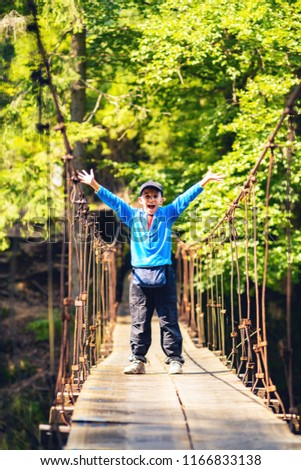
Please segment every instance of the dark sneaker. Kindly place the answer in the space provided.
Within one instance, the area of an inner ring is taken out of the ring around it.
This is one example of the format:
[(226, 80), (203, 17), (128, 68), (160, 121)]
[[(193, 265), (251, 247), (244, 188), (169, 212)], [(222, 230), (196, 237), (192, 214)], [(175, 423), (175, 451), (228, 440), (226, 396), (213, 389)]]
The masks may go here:
[(134, 360), (131, 364), (124, 369), (123, 373), (126, 374), (145, 374), (145, 365), (143, 361), (138, 360)]
[(182, 364), (180, 362), (176, 361), (171, 361), (169, 365), (169, 369), (168, 373), (171, 374), (182, 374), (183, 372), (182, 368)]

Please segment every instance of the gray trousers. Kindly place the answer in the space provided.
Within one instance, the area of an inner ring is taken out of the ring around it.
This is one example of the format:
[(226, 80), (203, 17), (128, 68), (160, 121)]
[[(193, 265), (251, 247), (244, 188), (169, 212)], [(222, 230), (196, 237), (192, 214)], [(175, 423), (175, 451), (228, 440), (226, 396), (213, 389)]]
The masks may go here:
[(166, 266), (166, 273), (167, 281), (164, 287), (154, 288), (145, 288), (130, 282), (130, 293), (129, 298), (131, 318), (131, 333), (130, 342), (132, 354), (131, 360), (139, 359), (146, 363), (146, 355), (152, 342), (151, 331), (151, 322), (154, 311), (156, 310), (159, 319), (161, 344), (162, 349), (167, 357), (166, 363), (175, 360), (184, 363), (182, 355), (182, 335), (178, 323), (177, 300), (176, 283), (175, 274), (172, 266)]

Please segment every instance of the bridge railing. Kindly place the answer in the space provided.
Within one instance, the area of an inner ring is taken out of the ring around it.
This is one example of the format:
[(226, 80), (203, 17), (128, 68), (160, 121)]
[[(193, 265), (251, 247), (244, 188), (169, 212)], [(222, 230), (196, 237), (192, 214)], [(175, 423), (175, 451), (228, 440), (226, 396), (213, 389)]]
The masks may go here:
[[(245, 182), (238, 196), (230, 205), (228, 210), (211, 231), (198, 242), (186, 243), (179, 241), (176, 255), (178, 270), (178, 304), (180, 317), (188, 327), (198, 347), (206, 346), (211, 350), (256, 394), (279, 416), (289, 422), (292, 432), (300, 432), (300, 414), (295, 402), (292, 347), (292, 279), (291, 256), (291, 208), (290, 193), (291, 177), (290, 170), (295, 137), (293, 105), (301, 93), (301, 83), (290, 96), (282, 115), (265, 145), (261, 154)], [(266, 300), (269, 252), (271, 243), (269, 231), (271, 187), (275, 157), (277, 149), (285, 160), (284, 171), (286, 190), (285, 213), (286, 211), (286, 226), (285, 230), (286, 246), (280, 249), (285, 251), (287, 262), (286, 287), (286, 354), (285, 371), (287, 386), (288, 406), (284, 406), (283, 401), (271, 377), (268, 351), (267, 310)], [(261, 204), (262, 190), (258, 183), (259, 179), (261, 184), (265, 179), (265, 202), (260, 220), (261, 228), (259, 235), (259, 219), (258, 208)], [(274, 140), (283, 125), (287, 125), (287, 138), (283, 144)], [(261, 165), (267, 158), (269, 164)]]
[[(62, 328), (59, 364), (53, 402), (49, 412), (49, 424), (40, 424), (40, 440), (43, 448), (62, 448), (69, 433), (74, 404), (93, 367), (112, 351), (112, 337), (116, 316), (117, 303), (116, 298), (117, 270), (116, 266), (120, 252), (116, 234), (114, 242), (108, 243), (103, 239), (96, 215), (91, 212), (74, 164), (73, 150), (70, 144), (56, 89), (53, 83), (48, 57), (41, 38), (35, 3), (31, 2), (29, 6), (32, 14), (32, 23), (29, 28), (35, 35), (42, 62), (36, 74), (40, 82), (40, 107), (42, 102), (42, 87), (48, 86), (54, 103), (57, 123), (54, 130), (61, 134), (65, 149), (64, 162), (64, 205), (65, 237), (62, 244), (60, 286), (60, 296)], [(39, 122), (38, 127), (41, 132), (48, 132), (50, 125)], [(38, 115), (42, 118), (42, 108)]]
[[(74, 405), (85, 382), (95, 366), (111, 353), (113, 345), (113, 334), (117, 310), (116, 294), (117, 272), (116, 267), (119, 255), (119, 246), (116, 242), (111, 244), (105, 243), (96, 227), (93, 214), (89, 213), (86, 203), (81, 199), (75, 204), (74, 218), (78, 223), (71, 224), (70, 239), (66, 255), (68, 268), (68, 273), (62, 273), (61, 292), (61, 311), (62, 325), (61, 342), (59, 362), (54, 399), (49, 411), (49, 423), (40, 425), (40, 440), (43, 448), (63, 448), (70, 429)], [(72, 189), (77, 192), (77, 184)]]

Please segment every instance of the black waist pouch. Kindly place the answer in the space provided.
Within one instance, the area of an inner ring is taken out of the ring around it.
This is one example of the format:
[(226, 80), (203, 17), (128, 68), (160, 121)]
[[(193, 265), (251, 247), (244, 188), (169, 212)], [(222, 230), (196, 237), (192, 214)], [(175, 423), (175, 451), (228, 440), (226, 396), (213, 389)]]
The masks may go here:
[(142, 287), (153, 288), (163, 287), (166, 283), (166, 266), (157, 266), (153, 267), (137, 267), (132, 269), (133, 278), (131, 282), (135, 285), (138, 285)]

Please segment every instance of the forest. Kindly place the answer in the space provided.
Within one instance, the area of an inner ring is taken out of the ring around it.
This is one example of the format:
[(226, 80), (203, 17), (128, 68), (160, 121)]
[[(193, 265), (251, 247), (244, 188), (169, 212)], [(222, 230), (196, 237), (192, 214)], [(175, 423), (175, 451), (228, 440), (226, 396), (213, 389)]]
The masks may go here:
[[(39, 449), (38, 424), (47, 421), (52, 395), (55, 370), (51, 367), (48, 343), (48, 287), (49, 263), (47, 246), (52, 245), (52, 263), (56, 359), (59, 353), (60, 320), (59, 315), (59, 232), (50, 244), (48, 222), (62, 217), (64, 205), (64, 160), (66, 153), (61, 133), (57, 130), (57, 112), (32, 24), (32, 14), (36, 11), (40, 32), (77, 170), (93, 168), (98, 182), (134, 205), (140, 184), (150, 179), (163, 183), (168, 202), (203, 177), (209, 168), (226, 176), (223, 184), (206, 187), (205, 194), (191, 205), (191, 211), (180, 218), (175, 227), (178, 237), (187, 243), (201, 242), (227, 210), (238, 195), (281, 116), (289, 98), (301, 81), (301, 0), (63, 0), (2, 0), (0, 7), (0, 118), (1, 130), (0, 153), (0, 261), (0, 319), (3, 342), (0, 347), (0, 449)], [(291, 159), (287, 158), (288, 125), (281, 126), (276, 139), (269, 200), (269, 253), (267, 279), (267, 311), (272, 375), (287, 404), (287, 357), (293, 354), (294, 402), (297, 410), (301, 410), (300, 318), (301, 214), (300, 191), (301, 169), (301, 125), (300, 100), (298, 96), (291, 114), (294, 137)], [(265, 235), (266, 213), (266, 183), (270, 164), (268, 158), (262, 160), (256, 176), (257, 213), (260, 233)], [(288, 267), (291, 284), (291, 345), (287, 344), (287, 291)], [(225, 280), (225, 295), (230, 296), (230, 258), (228, 253), (221, 265)], [(258, 247), (258, 278), (261, 285), (264, 275), (264, 235)], [(98, 211), (102, 208), (93, 191), (87, 188), (87, 198), (91, 210)], [(253, 264), (250, 268), (250, 277), (254, 276)], [(241, 227), (245, 223), (241, 212)], [(129, 253), (126, 245), (123, 257)]]

